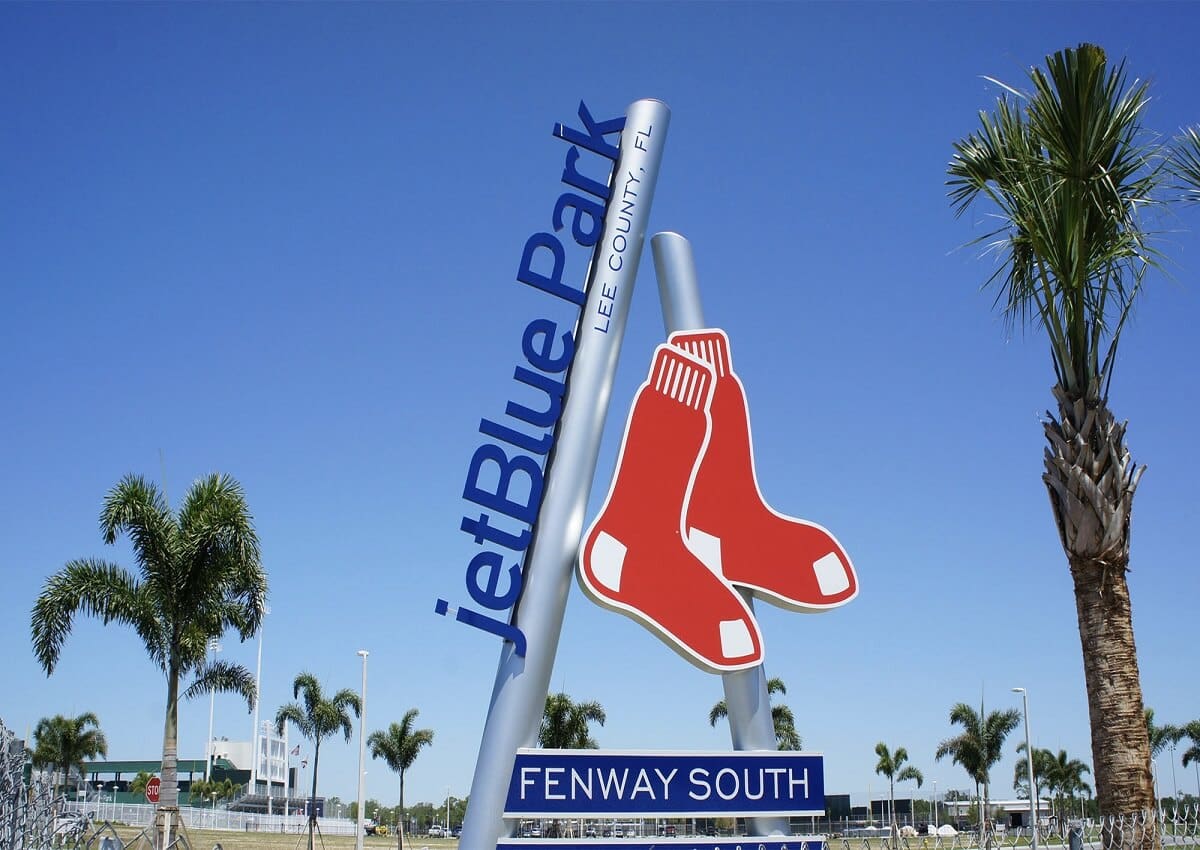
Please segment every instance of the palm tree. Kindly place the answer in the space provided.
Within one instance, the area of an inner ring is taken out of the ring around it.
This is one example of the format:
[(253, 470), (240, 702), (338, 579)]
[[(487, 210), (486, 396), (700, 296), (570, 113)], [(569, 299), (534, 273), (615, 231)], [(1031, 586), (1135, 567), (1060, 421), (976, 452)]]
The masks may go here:
[(919, 789), (923, 782), (923, 775), (914, 765), (903, 766), (908, 759), (908, 755), (905, 747), (899, 747), (892, 753), (884, 742), (878, 742), (875, 748), (875, 752), (879, 758), (875, 770), (876, 774), (886, 776), (889, 780), (889, 793), (891, 820), (891, 829), (894, 845), (898, 838), (897, 826), (895, 816), (895, 803), (894, 786), (897, 781), (915, 780)]
[[(137, 475), (127, 475), (107, 495), (99, 518), (104, 542), (112, 545), (122, 533), (129, 536), (138, 568), (136, 575), (113, 563), (98, 559), (73, 560), (48, 580), (32, 611), (33, 652), (48, 675), (55, 669), (75, 615), (80, 612), (133, 627), (143, 642), (149, 657), (165, 674), (167, 690), (164, 724), (158, 838), (163, 846), (170, 843), (172, 815), (178, 808), (177, 752), (179, 700), (216, 692), (241, 694), (252, 709), (256, 687), (252, 674), (239, 664), (207, 659), (207, 643), (232, 627), (243, 641), (257, 633), (264, 613), (268, 583), (259, 561), (259, 545), (241, 486), (229, 476), (213, 474), (192, 483), (176, 516), (156, 486)], [(180, 678), (194, 673), (193, 682), (180, 694)]]
[(594, 701), (576, 703), (566, 694), (562, 692), (547, 696), (538, 735), (538, 745), (544, 748), (563, 749), (598, 749), (598, 743), (590, 734), (590, 723), (595, 722), (602, 726), (606, 721), (605, 711), (599, 703)]
[[(1152, 763), (1156, 762), (1157, 757), (1166, 747), (1172, 747), (1182, 738), (1184, 733), (1182, 729), (1171, 724), (1159, 726), (1154, 722), (1154, 709), (1145, 707), (1144, 712), (1145, 724), (1149, 743), (1150, 755)], [(1158, 805), (1159, 794), (1156, 781), (1156, 769), (1151, 772), (1155, 783), (1154, 796), (1156, 801), (1155, 805)]]
[[(1053, 768), (1054, 755), (1049, 749), (1033, 748), (1033, 774), (1034, 788), (1029, 790), (1029, 758), (1023, 755), (1015, 764), (1013, 790), (1024, 790), (1031, 802), (1030, 813), (1032, 826), (1036, 827), (1042, 791), (1054, 795), (1055, 779)], [(1017, 748), (1017, 753), (1026, 752), (1025, 742), (1021, 742)]]
[(415, 761), (421, 749), (432, 744), (435, 733), (429, 729), (414, 729), (419, 710), (415, 708), (407, 710), (400, 723), (392, 722), (386, 731), (378, 731), (371, 733), (366, 742), (370, 750), (372, 758), (382, 758), (391, 769), (399, 774), (399, 797), (397, 838), (399, 847), (403, 839), (404, 783), (405, 773)]
[[(1065, 798), (1075, 799), (1080, 794), (1091, 791), (1091, 787), (1083, 778), (1083, 774), (1091, 772), (1089, 767), (1082, 761), (1070, 758), (1065, 750), (1060, 749), (1057, 755), (1052, 755), (1048, 767), (1048, 771), (1057, 800), (1065, 803)], [(1060, 816), (1057, 821), (1061, 828), (1067, 818)], [(1056, 804), (1056, 812), (1061, 807)]]
[(311, 802), (309, 809), (309, 826), (308, 849), (313, 850), (313, 835), (316, 822), (316, 812), (317, 776), (321, 741), (341, 730), (347, 743), (352, 739), (353, 727), (350, 712), (357, 718), (361, 713), (361, 702), (358, 694), (349, 689), (342, 689), (326, 700), (320, 683), (311, 673), (302, 672), (295, 679), (293, 685), (293, 698), (298, 699), (303, 692), (303, 704), (292, 702), (281, 707), (277, 712), (275, 721), (277, 734), (282, 735), (289, 720), (307, 740), (311, 740), (314, 745)]
[(1159, 726), (1154, 721), (1154, 710), (1150, 708), (1144, 708), (1144, 715), (1151, 756), (1155, 758), (1166, 748), (1178, 742), (1185, 733), (1183, 729), (1171, 724)]
[(1016, 709), (994, 711), (985, 715), (982, 706), (978, 713), (970, 706), (964, 703), (958, 703), (951, 710), (949, 717), (951, 723), (961, 725), (963, 730), (958, 736), (941, 742), (935, 754), (937, 761), (949, 754), (953, 762), (962, 766), (976, 783), (976, 796), (979, 797), (979, 787), (983, 787), (982, 805), (980, 812), (980, 827), (985, 827), (988, 807), (988, 789), (990, 778), (990, 770), (1001, 758), (1004, 739), (1019, 725), (1021, 715)]
[(106, 738), (100, 729), (97, 716), (90, 711), (75, 717), (56, 716), (40, 719), (33, 732), (34, 748), (32, 755), (32, 765), (39, 768), (52, 767), (61, 775), (61, 784), (57, 786), (64, 789), (68, 786), (71, 768), (84, 778), (84, 761), (107, 755)]
[[(803, 741), (796, 730), (794, 714), (785, 703), (771, 706), (772, 719), (778, 750), (801, 750)], [(712, 707), (709, 716), (710, 726), (715, 727), (716, 723), (728, 715), (726, 700), (721, 700)], [(777, 693), (786, 694), (786, 686), (781, 678), (773, 677), (768, 680), (767, 689), (769, 696)]]
[(1128, 83), (1124, 63), (1111, 68), (1101, 47), (1083, 44), (1047, 57), (1047, 70), (1029, 70), (1033, 91), (1025, 94), (1007, 86), (992, 115), (980, 114), (981, 129), (956, 143), (948, 169), (951, 207), (960, 215), (983, 198), (993, 207), (1000, 226), (975, 240), (1001, 255), (1004, 263), (987, 281), (998, 288), (996, 301), (1009, 321), (1044, 329), (1050, 344), (1057, 415), (1049, 413), (1043, 423), (1046, 440), (1043, 479), (1072, 576), (1088, 697), (1093, 753), (1101, 811), (1112, 814), (1150, 809), (1152, 801), (1150, 765), (1127, 582), (1132, 498), (1143, 470), (1133, 463), (1125, 443), (1125, 425), (1115, 419), (1107, 401), (1120, 336), (1147, 274), (1158, 262), (1139, 219), (1140, 210), (1154, 203), (1163, 183), (1163, 149), (1143, 136), (1140, 119), (1148, 102), (1146, 82)]
[(1189, 747), (1182, 755), (1182, 765), (1185, 767), (1194, 761), (1200, 761), (1200, 720), (1193, 720), (1182, 727), (1183, 734), (1181, 738), (1185, 736), (1190, 739), (1191, 743)]

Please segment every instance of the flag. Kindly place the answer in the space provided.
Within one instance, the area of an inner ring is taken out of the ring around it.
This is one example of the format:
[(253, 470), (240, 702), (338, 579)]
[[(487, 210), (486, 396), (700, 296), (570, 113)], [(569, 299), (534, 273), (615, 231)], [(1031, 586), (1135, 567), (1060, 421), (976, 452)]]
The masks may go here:
[(296, 745), (291, 751), (290, 755), (299, 755), (300, 751), (300, 745)]

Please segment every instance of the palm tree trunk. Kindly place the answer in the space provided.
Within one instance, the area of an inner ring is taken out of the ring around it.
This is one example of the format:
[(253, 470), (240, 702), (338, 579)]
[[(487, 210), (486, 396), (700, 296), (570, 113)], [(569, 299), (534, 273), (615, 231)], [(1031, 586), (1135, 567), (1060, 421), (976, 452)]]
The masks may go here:
[(399, 797), (399, 819), (398, 842), (399, 840), (398, 850), (402, 850), (404, 834), (403, 828), (404, 810), (404, 769), (400, 770)]
[[(1044, 479), (1073, 581), (1089, 709), (1093, 760), (1097, 797), (1102, 817), (1154, 811), (1150, 746), (1144, 715), (1126, 574), (1129, 562), (1132, 499), (1143, 469), (1135, 466), (1124, 443), (1125, 424), (1116, 422), (1095, 382), (1080, 396), (1070, 394), (1059, 385), (1054, 388), (1060, 416), (1043, 423), (1047, 440)], [(1106, 845), (1118, 843), (1121, 830), (1114, 830)], [(1153, 828), (1151, 844), (1157, 848), (1161, 836)]]
[(178, 693), (179, 671), (175, 663), (169, 663), (167, 675), (168, 692), (164, 724), (160, 798), (157, 810), (158, 829), (155, 836), (159, 849), (171, 845), (175, 816), (178, 812), (178, 776), (177, 759), (178, 737)]
[(314, 831), (316, 823), (316, 805), (315, 805), (317, 789), (317, 771), (319, 759), (319, 750), (320, 738), (317, 736), (314, 748), (313, 771), (312, 786), (309, 807), (309, 826), (308, 850), (314, 850)]
[(1089, 709), (1097, 797), (1102, 815), (1116, 815), (1153, 810), (1153, 793), (1149, 742), (1144, 716), (1126, 573), (1129, 565), (1130, 527), (1133, 496), (1143, 470), (1133, 463), (1124, 442), (1125, 424), (1116, 422), (1095, 381), (1081, 395), (1069, 393), (1060, 385), (1053, 388), (1059, 411), (1059, 420), (1049, 417), (1044, 426), (1047, 442), (1044, 480), (1073, 579)]
[(1115, 815), (1152, 810), (1154, 806), (1149, 741), (1144, 718), (1142, 695), (1131, 618), (1130, 601), (1124, 565), (1105, 564), (1092, 559), (1072, 559), (1071, 572), (1073, 577), (1092, 735), (1091, 739), (1097, 796), (1102, 815)]

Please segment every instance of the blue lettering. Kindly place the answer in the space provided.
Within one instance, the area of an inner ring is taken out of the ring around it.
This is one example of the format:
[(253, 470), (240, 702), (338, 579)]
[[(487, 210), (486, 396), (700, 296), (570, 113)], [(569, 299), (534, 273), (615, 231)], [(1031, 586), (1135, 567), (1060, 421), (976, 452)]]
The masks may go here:
[[(517, 277), (518, 281), (530, 285), (582, 307), (587, 298), (583, 291), (574, 289), (563, 284), (562, 275), (565, 259), (564, 249), (558, 239), (550, 233), (540, 232), (530, 237), (525, 244)], [(553, 259), (552, 271), (548, 277), (532, 269), (534, 254), (540, 247), (549, 250)]]
[[(503, 594), (495, 593), (504, 567), (502, 556), (494, 552), (486, 551), (478, 554), (471, 560), (466, 573), (468, 594), (480, 605), (495, 610), (503, 610), (509, 608), (518, 598), (522, 584), (522, 573), (519, 565), (513, 564), (508, 572), (510, 582), (508, 591)], [(486, 584), (480, 584), (479, 577), (487, 569)]]
[[(552, 219), (556, 232), (564, 227), (562, 212), (569, 206), (575, 209), (572, 225), (572, 234), (576, 242), (581, 246), (588, 247), (595, 245), (601, 235), (605, 209), (603, 205), (573, 193), (563, 193), (556, 203)], [(587, 230), (583, 230), (581, 218), (584, 214), (589, 217), (591, 227)]]
[[(484, 507), (492, 509), (514, 518), (531, 524), (535, 521), (542, 494), (543, 481), (541, 468), (536, 461), (525, 455), (516, 455), (510, 460), (501, 447), (486, 442), (476, 450), (471, 461), (463, 497)], [(529, 482), (528, 500), (524, 503), (507, 498), (514, 472), (524, 473)], [(484, 464), (493, 464), (498, 472), (495, 492), (485, 489), (479, 480)]]
[[(548, 319), (535, 319), (527, 326), (522, 339), (522, 350), (526, 358), (531, 365), (546, 372), (557, 373), (566, 369), (574, 355), (574, 345), (571, 333), (562, 334), (563, 352), (558, 358), (552, 357), (552, 353), (557, 325)], [(544, 338), (540, 348), (535, 348), (535, 339), (540, 336)]]
[(582, 100), (579, 106), (578, 115), (583, 123), (586, 133), (567, 127), (560, 123), (555, 125), (553, 135), (573, 145), (578, 145), (588, 150), (615, 161), (619, 152), (617, 147), (607, 142), (604, 137), (616, 133), (620, 133), (625, 123), (625, 117), (623, 116), (602, 122), (595, 121)]

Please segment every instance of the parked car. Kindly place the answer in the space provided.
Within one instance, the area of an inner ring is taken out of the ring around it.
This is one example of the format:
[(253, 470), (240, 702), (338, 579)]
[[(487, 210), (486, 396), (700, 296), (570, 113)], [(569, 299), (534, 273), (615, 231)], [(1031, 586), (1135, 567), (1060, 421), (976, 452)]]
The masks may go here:
[(444, 837), (444, 832), (443, 827), (439, 824), (433, 824), (429, 829), (428, 833), (429, 837)]

